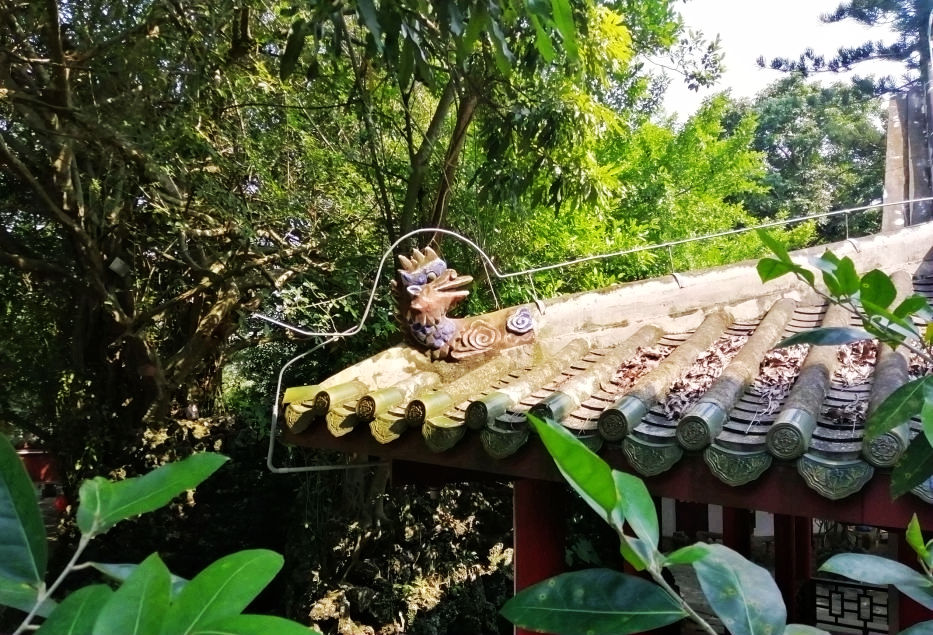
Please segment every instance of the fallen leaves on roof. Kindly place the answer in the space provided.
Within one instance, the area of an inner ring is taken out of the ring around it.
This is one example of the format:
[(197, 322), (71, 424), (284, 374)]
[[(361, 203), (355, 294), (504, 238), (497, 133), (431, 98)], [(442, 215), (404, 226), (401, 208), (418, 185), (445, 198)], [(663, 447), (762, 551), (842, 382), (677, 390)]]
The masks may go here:
[(753, 385), (753, 390), (761, 396), (762, 404), (766, 407), (758, 414), (765, 415), (771, 414), (777, 411), (791, 390), (809, 350), (809, 345), (799, 344), (792, 346), (773, 349), (767, 353), (760, 366), (758, 375)]
[(665, 417), (670, 421), (679, 420), (688, 409), (701, 398), (735, 355), (740, 351), (748, 339), (748, 335), (726, 335), (721, 337), (706, 351), (700, 355), (694, 363), (673, 385), (663, 403)]
[(834, 375), (833, 381), (848, 387), (868, 382), (873, 372), (877, 357), (877, 344), (875, 340), (863, 340), (841, 346), (837, 356), (837, 364)]

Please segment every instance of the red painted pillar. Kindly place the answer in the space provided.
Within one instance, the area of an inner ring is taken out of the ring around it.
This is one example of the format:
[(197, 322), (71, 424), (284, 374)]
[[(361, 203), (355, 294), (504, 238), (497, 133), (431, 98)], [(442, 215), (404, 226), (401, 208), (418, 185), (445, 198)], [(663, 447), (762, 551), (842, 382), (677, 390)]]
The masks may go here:
[[(515, 480), (513, 492), (514, 553), (513, 558), (515, 592), (565, 571), (566, 503), (566, 490), (562, 484), (531, 479)], [(516, 635), (531, 635), (530, 631), (516, 628)]]
[(722, 523), (723, 531), (722, 536), (723, 544), (747, 558), (751, 553), (751, 539), (754, 528), (754, 512), (750, 510), (728, 507), (722, 507)]
[[(892, 592), (897, 593), (898, 602), (897, 607), (898, 614), (897, 631), (900, 631), (920, 622), (933, 620), (933, 611), (929, 610), (903, 594), (898, 592), (891, 586)], [(914, 569), (918, 569), (917, 557), (915, 553), (907, 543), (904, 531), (889, 531), (889, 539), (896, 535), (897, 545), (897, 557), (898, 561)]]
[(774, 514), (774, 542), (775, 580), (782, 594), (787, 609), (789, 621), (798, 621), (805, 618), (805, 608), (798, 601), (802, 587), (810, 578), (812, 554), (812, 524), (811, 519), (780, 514)]

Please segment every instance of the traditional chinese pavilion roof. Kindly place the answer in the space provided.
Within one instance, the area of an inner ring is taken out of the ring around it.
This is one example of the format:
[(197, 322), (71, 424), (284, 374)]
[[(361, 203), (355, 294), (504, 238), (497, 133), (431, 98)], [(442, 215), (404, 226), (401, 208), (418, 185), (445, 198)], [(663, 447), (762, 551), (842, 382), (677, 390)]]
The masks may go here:
[[(863, 442), (864, 414), (920, 369), (904, 350), (893, 351), (872, 341), (837, 347), (772, 348), (782, 337), (822, 325), (848, 325), (853, 318), (789, 276), (762, 285), (753, 261), (615, 286), (449, 322), (433, 302), (447, 292), (453, 302), (462, 299), (465, 275), (458, 278), (435, 253), (420, 254), (404, 262), (396, 288), (411, 340), (382, 352), (312, 386), (291, 388), (285, 394), (286, 437), (292, 442), (511, 475), (546, 473), (548, 461), (525, 419), (529, 411), (558, 421), (610, 462), (661, 482), (680, 471), (736, 489), (767, 479), (775, 489), (790, 478), (828, 500), (844, 499), (861, 491), (878, 474), (886, 474), (919, 429), (919, 424), (893, 431), (870, 444)], [(860, 272), (878, 268), (892, 275), (901, 296), (917, 292), (933, 298), (933, 227), (929, 224), (792, 253), (801, 263), (829, 248), (854, 260)], [(924, 485), (914, 493), (933, 503), (933, 491)]]

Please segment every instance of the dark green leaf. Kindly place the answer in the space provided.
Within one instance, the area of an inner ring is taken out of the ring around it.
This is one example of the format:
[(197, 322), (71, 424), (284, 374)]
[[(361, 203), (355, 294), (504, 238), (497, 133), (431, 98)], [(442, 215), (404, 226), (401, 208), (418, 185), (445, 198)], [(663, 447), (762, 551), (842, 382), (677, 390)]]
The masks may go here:
[(799, 624), (788, 624), (785, 628), (784, 635), (832, 635), (827, 631), (811, 626)]
[(470, 55), (480, 35), (488, 28), (486, 24), (490, 21), (490, 17), (484, 8), (473, 6), (464, 36), (458, 40), (458, 55), (461, 61)]
[(752, 563), (731, 549), (718, 544), (708, 544), (709, 554), (693, 563), (701, 588), (714, 611), (732, 635), (760, 635), (764, 633), (783, 633), (786, 620), (786, 612), (780, 592), (769, 572), (765, 569)]
[(170, 572), (157, 554), (153, 553), (142, 562), (137, 568), (104, 603), (94, 624), (93, 635), (158, 635), (161, 629), (164, 617), (170, 602)]
[(612, 476), (612, 471), (606, 462), (599, 457), (561, 426), (544, 421), (533, 415), (529, 415), (528, 419), (533, 426), (564, 477), (578, 493), (605, 521), (609, 522), (612, 511), (617, 502), (616, 486)]
[(373, 0), (358, 0), (357, 5), (359, 14), (364, 24), (371, 34), (379, 52), (383, 52), (382, 30)]
[(933, 386), (933, 377), (925, 377), (906, 383), (890, 394), (866, 420), (865, 429), (865, 439), (870, 441), (908, 421), (914, 416), (920, 413), (924, 400), (924, 387), (929, 384)]
[(548, 62), (552, 62), (556, 55), (549, 35), (542, 25), (540, 19), (535, 14), (529, 14), (529, 17), (535, 30), (535, 45), (544, 60)]
[(921, 407), (920, 416), (923, 432), (929, 445), (933, 448), (933, 382), (926, 382), (923, 386), (923, 403)]
[(688, 545), (677, 550), (667, 555), (664, 562), (664, 566), (680, 565), (685, 564), (692, 564), (697, 561), (706, 556), (709, 552), (705, 543), (696, 543), (698, 544)]
[(158, 509), (171, 501), (175, 496), (195, 487), (217, 470), (228, 459), (222, 455), (211, 453), (199, 453), (191, 456), (181, 461), (164, 465), (143, 476), (114, 482), (99, 477), (83, 482), (79, 490), (80, 505), (77, 515), (77, 524), (82, 532), (89, 535), (98, 534), (107, 530), (119, 521)]
[(27, 473), (22, 461), (5, 435), (0, 434), (0, 576), (12, 581), (39, 584), (44, 580), (47, 561), (46, 533), (37, 502), (37, 492)]
[(894, 309), (893, 314), (901, 318), (906, 318), (907, 316), (915, 314), (928, 321), (933, 317), (933, 312), (928, 301), (925, 297), (918, 294), (915, 294), (910, 296), (903, 301)]
[(767, 282), (792, 272), (792, 268), (790, 263), (768, 257), (759, 260), (756, 267), (759, 275), (762, 282)]
[(821, 566), (819, 570), (830, 572), (869, 584), (886, 585), (894, 585), (902, 592), (927, 608), (933, 609), (933, 581), (906, 565), (886, 558), (872, 555), (847, 553), (833, 556)]
[(907, 449), (898, 461), (891, 475), (891, 492), (892, 498), (896, 498), (908, 492), (918, 485), (924, 482), (933, 475), (933, 450), (927, 441), (925, 435), (917, 435), (909, 444)]
[(490, 17), (489, 22), (490, 30), (488, 33), (492, 46), (497, 66), (500, 72), (506, 75), (510, 73), (515, 58), (508, 46), (508, 44), (500, 24), (496, 19)]
[(114, 593), (107, 585), (100, 584), (87, 586), (74, 591), (64, 599), (37, 631), (37, 635), (81, 635), (92, 632), (95, 622), (103, 607)]
[(878, 269), (874, 269), (863, 276), (860, 285), (860, 297), (863, 302), (868, 302), (886, 309), (895, 299), (897, 294), (895, 286), (888, 275)]
[(821, 258), (814, 259), (812, 264), (823, 272), (823, 279), (831, 294), (835, 296), (851, 296), (860, 291), (860, 280), (852, 260), (847, 257), (840, 259), (828, 250)]
[(306, 28), (306, 22), (303, 18), (299, 18), (293, 22), (287, 37), (285, 49), (281, 57), (280, 63), (279, 76), (283, 80), (289, 77), (296, 67), (298, 59), (303, 49), (307, 33)]
[(403, 91), (407, 91), (411, 84), (414, 69), (415, 55), (414, 45), (410, 40), (406, 38), (403, 43), (399, 58), (398, 73), (399, 88)]
[(933, 632), (933, 621), (926, 621), (924, 622), (918, 623), (911, 626), (904, 630), (900, 631), (898, 635), (928, 635)]
[(758, 236), (768, 249), (777, 256), (779, 260), (789, 264), (791, 261), (790, 257), (785, 245), (773, 237), (766, 231), (762, 229), (758, 229), (757, 232)]
[[(117, 564), (107, 563), (89, 562), (85, 564), (92, 567), (107, 576), (122, 583), (140, 566), (136, 564)], [(188, 580), (175, 575), (171, 573), (171, 592), (173, 597), (177, 595), (184, 587), (187, 584)]]
[(906, 541), (922, 561), (926, 563), (930, 561), (930, 553), (922, 536), (922, 534), (916, 514), (913, 514), (906, 531)]
[(578, 52), (576, 36), (576, 28), (574, 23), (572, 9), (569, 0), (551, 0), (554, 24), (561, 35), (563, 40), (566, 53), (571, 60), (575, 60), (578, 56)]
[(437, 8), (440, 15), (449, 32), (456, 37), (462, 36), (465, 30), (465, 25), (463, 20), (463, 16), (459, 8), (455, 2), (443, 2), (437, 4)]
[[(34, 584), (10, 580), (0, 577), (0, 606), (8, 606), (29, 613), (35, 605), (39, 595), (39, 588)], [(51, 600), (46, 600), (37, 614), (44, 617), (50, 614), (57, 604)]]
[(824, 328), (809, 329), (795, 334), (779, 342), (776, 347), (785, 347), (800, 344), (806, 344), (830, 346), (852, 343), (858, 341), (873, 339), (872, 335), (865, 330), (851, 327), (822, 327)]
[(211, 623), (239, 614), (267, 585), (275, 576), (283, 564), (283, 558), (274, 552), (262, 549), (241, 551), (215, 561), (191, 580), (181, 591), (164, 619), (162, 634), (169, 635), (192, 632)]
[(538, 631), (566, 635), (596, 633), (611, 633), (620, 635), (651, 630), (680, 620), (686, 615), (674, 599), (659, 587), (639, 578), (608, 569), (589, 569), (560, 575), (523, 590), (507, 602), (500, 612), (517, 627)]
[(280, 617), (261, 615), (244, 614), (223, 619), (192, 631), (190, 635), (320, 635), (320, 633), (301, 624)]

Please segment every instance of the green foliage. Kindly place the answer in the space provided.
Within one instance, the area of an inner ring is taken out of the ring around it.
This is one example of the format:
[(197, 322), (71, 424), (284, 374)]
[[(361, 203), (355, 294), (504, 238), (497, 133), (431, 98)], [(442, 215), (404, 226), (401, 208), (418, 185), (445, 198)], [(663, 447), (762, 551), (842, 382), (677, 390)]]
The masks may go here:
[[(50, 600), (91, 540), (121, 521), (165, 505), (176, 496), (198, 485), (228, 460), (221, 455), (200, 454), (157, 469), (143, 476), (114, 483), (99, 477), (82, 485), (78, 521), (82, 534), (76, 553), (57, 579), (46, 588), (44, 547), (46, 539), (40, 517), (31, 483), (10, 442), (4, 437), (0, 438), (0, 489), (16, 494), (0, 499), (0, 518), (7, 519), (3, 535), (23, 537), (7, 549), (0, 581), (0, 603), (28, 612), (16, 633), (26, 630), (38, 614), (46, 618), (37, 631), (47, 635), (70, 633), (157, 635), (240, 633), (312, 633), (304, 627), (284, 619), (240, 614), (277, 573), (283, 564), (282, 556), (267, 550), (238, 551), (213, 563), (188, 582), (172, 575), (156, 552), (137, 565), (87, 564), (120, 581), (115, 591), (106, 585), (89, 585), (72, 592), (57, 607)], [(44, 545), (41, 562), (28, 546), (28, 542)], [(7, 578), (27, 572), (28, 580), (17, 583)]]
[(519, 628), (565, 635), (585, 635), (589, 633), (613, 633), (621, 635), (648, 631), (678, 621), (687, 615), (681, 606), (660, 587), (637, 577), (607, 569), (590, 569), (559, 575), (525, 589), (504, 605), (501, 613)]
[[(619, 535), (623, 555), (631, 564), (646, 571), (657, 584), (602, 569), (590, 570), (561, 575), (523, 590), (504, 606), (502, 613), (516, 625), (536, 630), (557, 633), (613, 632), (626, 633), (655, 628), (688, 616), (709, 634), (715, 631), (667, 584), (662, 575), (662, 568), (678, 564), (691, 565), (712, 608), (731, 632), (752, 635), (783, 633), (786, 625), (786, 610), (776, 585), (768, 572), (722, 545), (701, 543), (681, 549), (666, 557), (658, 551), (659, 528), (656, 510), (644, 483), (636, 476), (614, 470), (560, 425), (530, 416), (529, 420), (567, 481)], [(626, 535), (625, 528), (630, 528), (635, 536)]]
[[(801, 624), (786, 624), (786, 610), (772, 574), (723, 545), (699, 543), (684, 547), (666, 556), (658, 551), (658, 516), (644, 483), (636, 476), (614, 470), (559, 424), (528, 416), (531, 423), (569, 484), (619, 534), (624, 553), (638, 543), (637, 560), (656, 583), (606, 569), (592, 569), (559, 575), (519, 591), (502, 609), (502, 614), (517, 626), (532, 630), (566, 635), (597, 632), (630, 633), (653, 629), (689, 617), (706, 633), (714, 635), (716, 631), (667, 584), (661, 573), (665, 566), (692, 565), (706, 599), (729, 632), (738, 635), (828, 635), (826, 631)], [(872, 584), (891, 585), (928, 608), (933, 608), (933, 576), (930, 569), (932, 540), (925, 543), (915, 515), (907, 529), (907, 541), (917, 554), (924, 572), (920, 573), (898, 562), (870, 555), (842, 554), (831, 557), (820, 570), (843, 575)], [(782, 245), (775, 245), (775, 252), (781, 260), (788, 258)], [(914, 626), (901, 635), (927, 632)], [(623, 526), (630, 527), (636, 537), (625, 536)]]
[(83, 534), (92, 536), (104, 533), (118, 522), (163, 507), (181, 492), (193, 488), (217, 470), (228, 459), (222, 455), (203, 453), (193, 455), (182, 461), (164, 466), (143, 476), (115, 482), (99, 477), (85, 481), (79, 489), (80, 505), (76, 519), (78, 527)]
[[(880, 125), (883, 111), (879, 100), (857, 86), (838, 83), (826, 87), (810, 83), (796, 75), (773, 83), (751, 102), (737, 105), (733, 117), (754, 115), (756, 122), (752, 147), (763, 154), (765, 169), (758, 191), (742, 195), (741, 199), (749, 213), (756, 218), (795, 218), (829, 211), (863, 206), (881, 198), (885, 149), (884, 132)], [(825, 218), (818, 221), (819, 242), (841, 240), (851, 235), (862, 235), (876, 231), (880, 225), (880, 211)]]
[[(847, 256), (841, 259), (829, 251), (811, 262), (822, 274), (825, 291), (816, 287), (813, 273), (792, 261), (785, 246), (762, 230), (760, 236), (777, 258), (763, 258), (758, 264), (758, 271), (763, 283), (791, 272), (812, 287), (829, 301), (844, 307), (861, 320), (864, 330), (847, 327), (829, 327), (804, 331), (781, 341), (781, 347), (805, 342), (816, 345), (835, 345), (873, 338), (892, 348), (903, 346), (933, 364), (928, 337), (921, 335), (915, 325), (915, 320), (927, 322), (926, 333), (933, 310), (926, 299), (916, 294), (909, 296), (890, 311), (897, 295), (896, 287), (888, 275), (876, 269), (859, 277), (852, 261)], [(865, 425), (865, 439), (871, 440), (919, 416), (924, 427), (924, 434), (916, 436), (895, 465), (891, 481), (892, 497), (901, 496), (933, 475), (933, 448), (929, 439), (933, 434), (933, 378), (927, 376), (909, 382), (893, 391), (869, 416)]]

